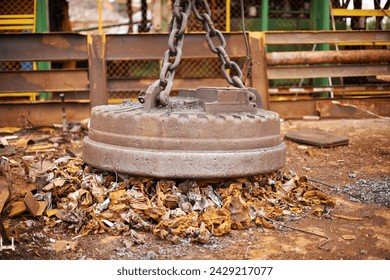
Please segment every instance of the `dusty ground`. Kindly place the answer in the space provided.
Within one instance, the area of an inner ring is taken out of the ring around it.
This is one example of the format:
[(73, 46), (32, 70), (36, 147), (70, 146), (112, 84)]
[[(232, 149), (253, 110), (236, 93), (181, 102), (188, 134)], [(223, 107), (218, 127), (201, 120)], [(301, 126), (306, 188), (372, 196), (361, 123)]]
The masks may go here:
[[(235, 230), (222, 237), (212, 237), (207, 244), (200, 244), (184, 239), (177, 245), (167, 240), (162, 240), (152, 234), (141, 232), (145, 239), (145, 244), (128, 244), (126, 236), (113, 236), (109, 234), (92, 234), (79, 238), (67, 228), (57, 227), (50, 228), (44, 225), (43, 218), (36, 218), (26, 215), (9, 219), (3, 212), (3, 219), (9, 235), (16, 237), (16, 251), (0, 251), (0, 259), (272, 259), (390, 259), (390, 121), (378, 119), (365, 120), (285, 121), (282, 125), (282, 133), (307, 128), (320, 130), (348, 136), (350, 140), (349, 145), (325, 149), (307, 146), (287, 141), (287, 163), (283, 171), (293, 170), (299, 175), (307, 175), (310, 179), (321, 182), (320, 186), (323, 191), (336, 199), (336, 206), (327, 209), (327, 213), (320, 218), (308, 213), (304, 213), (296, 218), (279, 221), (290, 227), (285, 227), (277, 224), (275, 229), (255, 227), (245, 230)], [(5, 181), (4, 176), (0, 176), (0, 183)]]

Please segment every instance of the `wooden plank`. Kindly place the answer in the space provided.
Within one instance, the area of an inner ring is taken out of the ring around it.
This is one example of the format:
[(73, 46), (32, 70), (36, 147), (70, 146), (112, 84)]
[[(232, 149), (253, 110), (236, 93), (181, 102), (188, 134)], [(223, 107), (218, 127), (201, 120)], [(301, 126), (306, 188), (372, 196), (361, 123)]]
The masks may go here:
[(25, 197), (24, 199), (24, 203), (25, 203), (27, 209), (34, 217), (37, 216), (38, 212), (39, 212), (40, 206), (38, 202), (34, 196), (31, 192), (28, 192)]
[(83, 91), (89, 91), (88, 70), (52, 70), (50, 71), (24, 71), (0, 72), (0, 92), (8, 93), (41, 91), (60, 92)]
[(302, 66), (280, 67), (268, 67), (267, 72), (269, 79), (289, 79), (312, 78), (337, 77), (346, 77), (367, 76), (386, 75), (390, 74), (390, 66), (387, 64), (379, 65), (363, 64), (365, 65), (356, 64), (350, 65), (344, 65), (322, 66)]
[(99, 105), (103, 105), (108, 104), (107, 76), (106, 65), (105, 35), (88, 35), (87, 39), (88, 49), (88, 64), (89, 70), (90, 92), (90, 101), (92, 107)]

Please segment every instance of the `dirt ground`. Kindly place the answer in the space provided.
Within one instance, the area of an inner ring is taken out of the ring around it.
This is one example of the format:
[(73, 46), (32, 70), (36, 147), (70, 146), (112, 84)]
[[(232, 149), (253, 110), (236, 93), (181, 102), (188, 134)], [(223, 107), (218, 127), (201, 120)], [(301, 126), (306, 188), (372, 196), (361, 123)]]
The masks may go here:
[[(296, 217), (283, 220), (272, 229), (253, 227), (243, 230), (234, 230), (222, 237), (213, 237), (205, 244), (194, 243), (187, 239), (183, 239), (177, 244), (167, 240), (163, 240), (149, 233), (140, 232), (144, 239), (144, 244), (128, 244), (128, 236), (114, 236), (107, 233), (99, 234), (90, 234), (84, 237), (80, 237), (66, 228), (45, 226), (43, 217), (34, 217), (26, 215), (9, 218), (3, 213), (3, 221), (9, 236), (15, 236), (16, 251), (6, 250), (0, 252), (0, 259), (143, 259), (266, 259), (270, 260), (289, 259), (297, 260), (346, 259), (359, 260), (390, 259), (390, 121), (386, 119), (356, 120), (286, 121), (281, 124), (282, 133), (304, 129), (315, 129), (349, 137), (349, 145), (330, 148), (319, 148), (299, 144), (286, 140), (287, 152), (287, 162), (282, 171), (292, 170), (300, 176), (306, 175), (311, 180), (317, 181), (321, 189), (336, 200), (336, 205), (326, 209), (326, 213), (320, 217), (305, 212)], [(5, 181), (4, 176), (0, 176), (0, 183)]]

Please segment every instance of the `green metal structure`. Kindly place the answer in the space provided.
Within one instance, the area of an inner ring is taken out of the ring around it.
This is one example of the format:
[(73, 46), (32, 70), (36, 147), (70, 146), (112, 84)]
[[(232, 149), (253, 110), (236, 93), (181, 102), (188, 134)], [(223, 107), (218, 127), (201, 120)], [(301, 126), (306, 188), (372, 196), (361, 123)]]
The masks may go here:
[[(48, 5), (47, 0), (36, 0), (36, 32), (47, 32), (49, 31), (48, 20)], [(50, 68), (50, 62), (45, 61), (41, 61), (37, 63), (38, 70), (49, 70)], [(40, 99), (41, 99), (45, 100), (50, 99), (52, 94), (47, 92), (41, 92), (39, 95)]]

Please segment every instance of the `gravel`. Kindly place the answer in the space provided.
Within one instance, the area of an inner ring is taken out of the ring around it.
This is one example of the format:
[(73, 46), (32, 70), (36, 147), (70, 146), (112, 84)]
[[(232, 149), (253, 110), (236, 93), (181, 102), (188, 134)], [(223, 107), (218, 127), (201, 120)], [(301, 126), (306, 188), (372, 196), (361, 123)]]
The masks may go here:
[(371, 180), (361, 179), (356, 182), (352, 184), (348, 184), (343, 187), (337, 186), (332, 189), (340, 193), (344, 193), (348, 195), (350, 200), (352, 201), (367, 202), (371, 202), (383, 205), (390, 208), (390, 177), (386, 177), (382, 180)]

